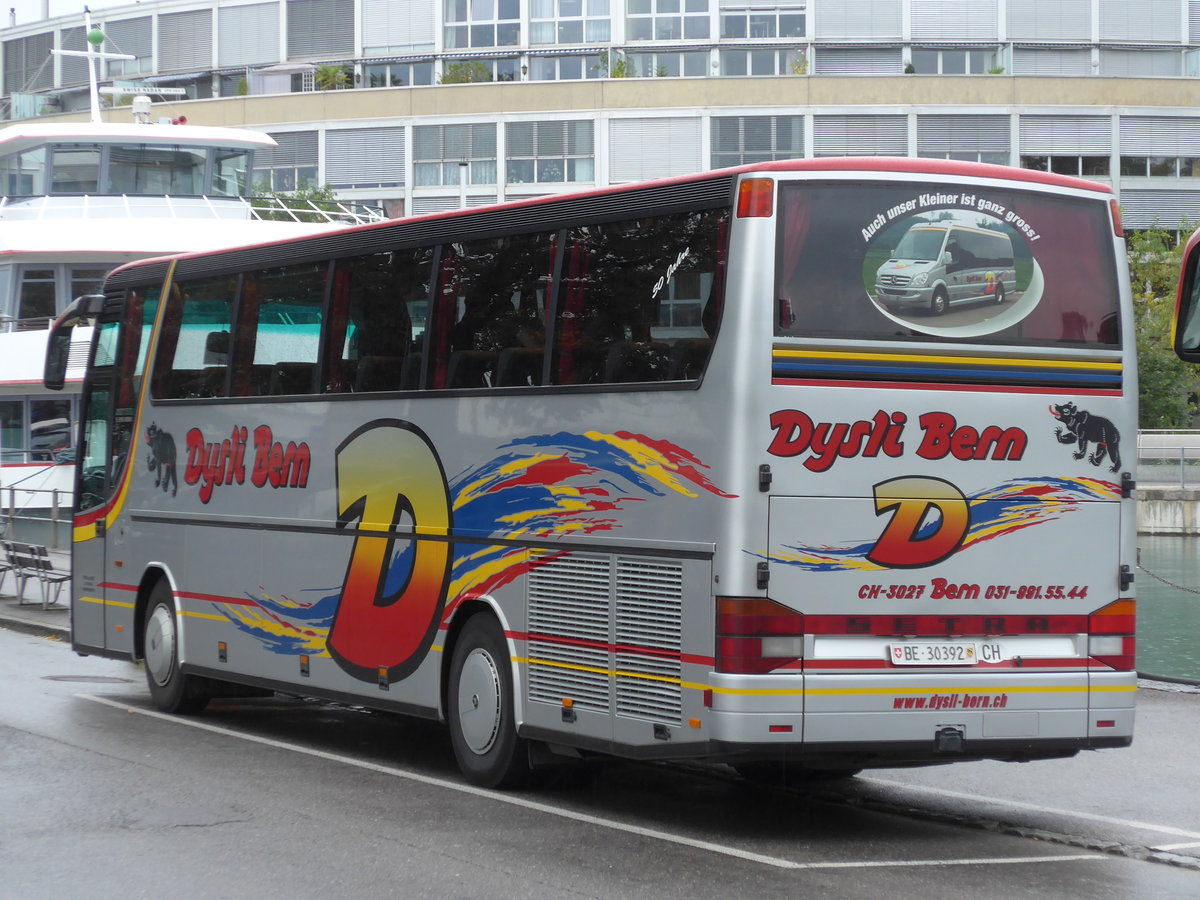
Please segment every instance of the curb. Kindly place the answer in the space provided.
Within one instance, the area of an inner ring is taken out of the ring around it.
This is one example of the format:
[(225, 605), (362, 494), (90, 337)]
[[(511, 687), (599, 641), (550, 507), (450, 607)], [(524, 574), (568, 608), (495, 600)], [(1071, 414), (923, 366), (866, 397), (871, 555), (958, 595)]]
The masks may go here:
[(26, 619), (0, 615), (0, 628), (46, 638), (53, 638), (69, 642), (70, 636), (70, 626), (59, 626), (33, 621)]

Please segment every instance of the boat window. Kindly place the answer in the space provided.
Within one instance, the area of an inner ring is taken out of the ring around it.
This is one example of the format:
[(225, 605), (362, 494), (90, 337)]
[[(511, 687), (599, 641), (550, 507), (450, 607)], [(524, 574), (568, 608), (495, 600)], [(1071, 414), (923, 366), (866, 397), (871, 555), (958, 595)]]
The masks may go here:
[(205, 150), (160, 146), (112, 146), (109, 152), (108, 182), (104, 193), (136, 195), (159, 195), (198, 196), (204, 193), (204, 180), (207, 154)]
[(95, 294), (102, 293), (104, 282), (108, 269), (84, 268), (71, 268), (70, 273), (70, 295), (67, 301), (72, 301), (76, 298), (88, 294)]
[(55, 148), (52, 153), (52, 194), (93, 194), (98, 192), (101, 152), (99, 147), (72, 146)]
[(14, 399), (0, 400), (0, 463), (24, 463), (24, 436), (25, 432), (24, 421), (24, 399)]
[(0, 158), (0, 183), (6, 196), (13, 197), (35, 196), (45, 194), (46, 147), (40, 147), (35, 149), (17, 153), (7, 154)]
[(55, 271), (51, 269), (26, 269), (22, 273), (18, 306), (18, 319), (21, 320), (19, 327), (45, 328), (47, 324), (45, 320), (56, 317), (56, 298)]
[(216, 152), (211, 193), (215, 196), (226, 196), (230, 197), (245, 196), (248, 192), (249, 153), (243, 150), (229, 149), (218, 149)]

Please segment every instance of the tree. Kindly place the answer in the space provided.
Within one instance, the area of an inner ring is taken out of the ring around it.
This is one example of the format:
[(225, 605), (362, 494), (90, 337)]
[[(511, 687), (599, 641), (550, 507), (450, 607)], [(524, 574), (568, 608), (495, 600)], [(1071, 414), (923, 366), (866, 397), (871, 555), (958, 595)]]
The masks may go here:
[[(1192, 397), (1200, 391), (1200, 378), (1195, 367), (1179, 361), (1171, 345), (1171, 324), (1174, 312), (1175, 294), (1182, 258), (1182, 243), (1174, 242), (1172, 233), (1161, 228), (1129, 233), (1126, 241), (1133, 298), (1137, 348), (1139, 359), (1139, 428), (1189, 428), (1195, 407)], [(1190, 233), (1192, 226), (1185, 220), (1179, 226), (1183, 234)]]
[(450, 63), (445, 66), (440, 82), (446, 84), (482, 83), (493, 81), (492, 69), (486, 64), (478, 60), (469, 60)]
[(332, 187), (314, 185), (302, 180), (295, 191), (274, 191), (268, 182), (264, 181), (255, 186), (252, 197), (252, 206), (260, 219), (276, 221), (326, 222), (330, 219), (321, 212), (327, 212), (336, 215), (341, 211), (340, 204), (336, 201)]
[(350, 75), (344, 67), (336, 65), (318, 65), (314, 71), (314, 83), (318, 90), (324, 91), (347, 88), (351, 82)]

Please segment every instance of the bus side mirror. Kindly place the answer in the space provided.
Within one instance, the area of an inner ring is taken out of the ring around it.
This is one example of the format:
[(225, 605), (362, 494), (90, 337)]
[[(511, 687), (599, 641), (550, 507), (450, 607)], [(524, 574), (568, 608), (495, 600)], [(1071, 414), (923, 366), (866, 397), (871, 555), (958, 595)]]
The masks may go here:
[(88, 320), (95, 320), (103, 309), (104, 296), (99, 294), (79, 296), (52, 324), (48, 337), (43, 376), (44, 386), (50, 390), (62, 390), (65, 384), (66, 372), (69, 362), (73, 330), (76, 325)]
[(1174, 350), (1180, 359), (1193, 364), (1200, 363), (1200, 270), (1200, 231), (1190, 239), (1186, 249), (1181, 272), (1174, 320), (1172, 324)]

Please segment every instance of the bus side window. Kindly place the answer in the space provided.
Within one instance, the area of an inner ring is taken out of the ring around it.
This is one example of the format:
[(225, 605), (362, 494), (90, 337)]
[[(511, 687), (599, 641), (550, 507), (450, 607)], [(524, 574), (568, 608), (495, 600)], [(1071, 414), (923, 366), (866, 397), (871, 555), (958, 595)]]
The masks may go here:
[(317, 371), (318, 351), (326, 282), (330, 268), (328, 261), (318, 261), (261, 270), (245, 274), (238, 310), (239, 325), (233, 349), (233, 395), (238, 396), (303, 395), (313, 393)]
[(639, 383), (697, 379), (704, 371), (720, 318), (723, 281), (723, 245), (727, 210), (710, 210), (578, 228), (568, 235), (565, 247), (552, 371), (556, 384)]
[(417, 247), (347, 258), (336, 262), (326, 341), (324, 392), (329, 393), (369, 392), (415, 389), (420, 386), (421, 351), (433, 255), (433, 247)]
[(237, 276), (221, 276), (177, 282), (171, 288), (156, 357), (152, 392), (155, 399), (211, 398), (225, 396), (228, 353), (220, 350), (227, 347), (232, 324), (233, 304), (238, 285)]
[(434, 387), (487, 389), (492, 387), (539, 386), (543, 380), (546, 302), (557, 244), (557, 232), (537, 232), (443, 246), (438, 295), (440, 302), (434, 364)]

